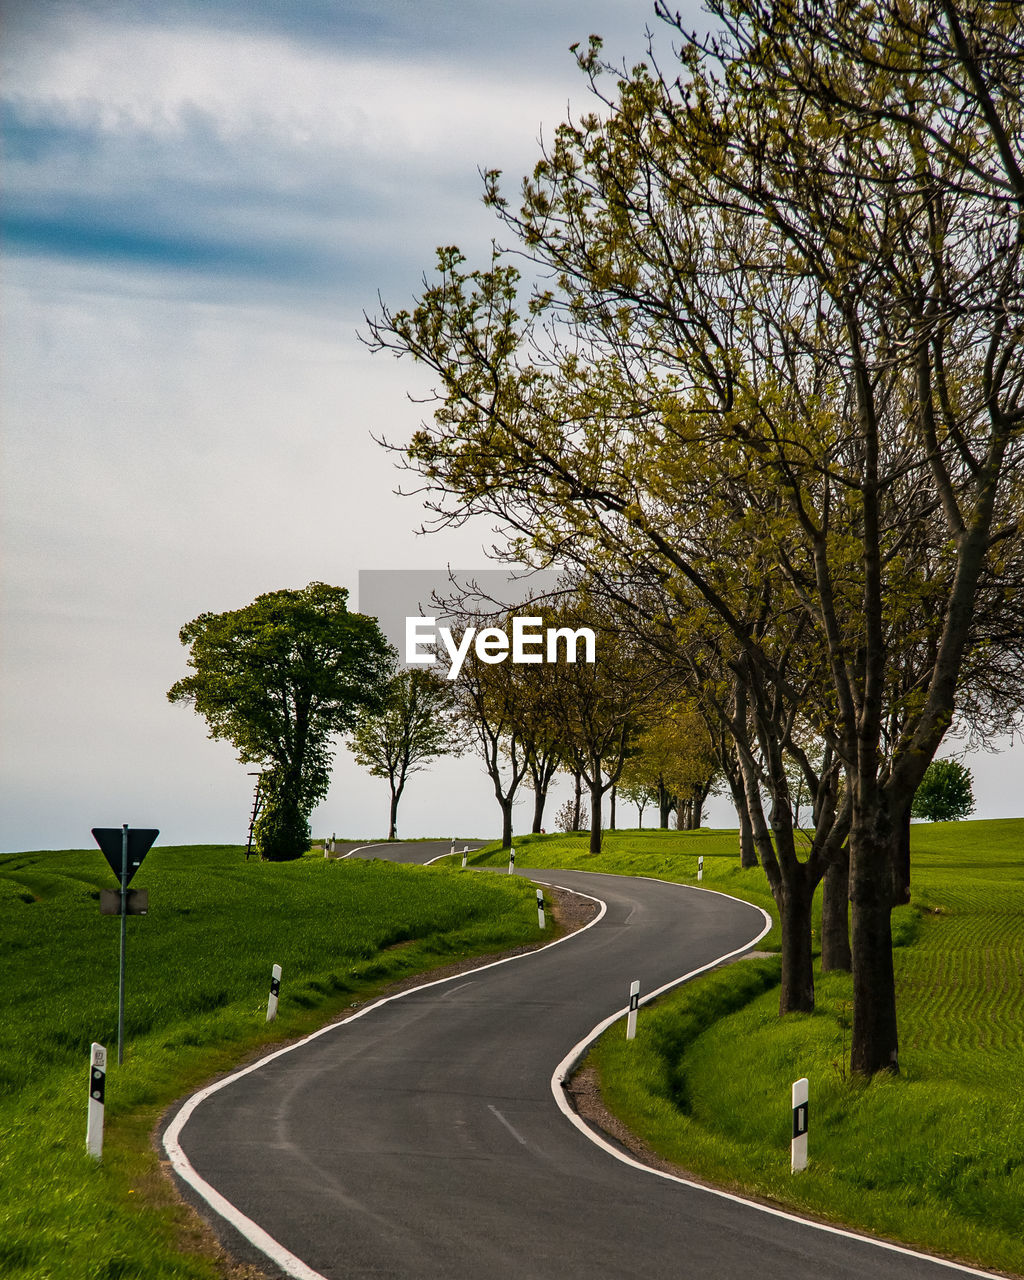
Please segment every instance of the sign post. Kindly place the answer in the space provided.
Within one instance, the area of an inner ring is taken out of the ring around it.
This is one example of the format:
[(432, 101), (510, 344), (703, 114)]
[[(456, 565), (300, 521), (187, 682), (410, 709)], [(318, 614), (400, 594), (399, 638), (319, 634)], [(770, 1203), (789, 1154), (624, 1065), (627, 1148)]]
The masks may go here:
[(637, 1020), (637, 1014), (639, 1006), (639, 998), (640, 984), (639, 980), (635, 980), (631, 983), (626, 1035), (627, 1040), (635, 1039)]
[(130, 913), (128, 884), (160, 832), (156, 829), (129, 829), (128, 824), (123, 824), (121, 829), (93, 828), (92, 833), (119, 880), (120, 896), (120, 941), (118, 1007), (118, 1063), (123, 1064), (126, 961), (126, 917)]
[(515, 865), (515, 848), (510, 846), (510, 851), (508, 869), (508, 873), (509, 875), (513, 874)]
[(537, 899), (538, 919), (538, 925), (541, 930), (545, 930), (545, 916), (543, 892), (539, 887), (536, 892)]
[(282, 971), (282, 967), (278, 964), (273, 964), (271, 983), (266, 1019), (267, 1022), (273, 1021), (277, 1015)]
[(86, 1145), (88, 1154), (98, 1159), (102, 1156), (105, 1096), (106, 1050), (104, 1046), (94, 1042), (91, 1046), (90, 1077)]
[(698, 859), (698, 868), (697, 879), (699, 883), (703, 878), (704, 860), (703, 855), (700, 855)]
[(809, 1082), (807, 1078), (802, 1078), (792, 1084), (792, 1114), (793, 1120), (791, 1150), (791, 1173), (806, 1169), (808, 1161), (807, 1152)]

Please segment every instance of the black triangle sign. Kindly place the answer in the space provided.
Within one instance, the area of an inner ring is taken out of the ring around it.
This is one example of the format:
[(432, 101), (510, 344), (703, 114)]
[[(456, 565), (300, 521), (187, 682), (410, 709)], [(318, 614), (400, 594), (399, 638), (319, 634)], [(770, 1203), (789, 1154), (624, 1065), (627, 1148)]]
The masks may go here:
[[(159, 834), (159, 829), (128, 829), (127, 868), (126, 884), (130, 881)], [(105, 856), (120, 884), (122, 868), (122, 828), (92, 828), (92, 834)]]

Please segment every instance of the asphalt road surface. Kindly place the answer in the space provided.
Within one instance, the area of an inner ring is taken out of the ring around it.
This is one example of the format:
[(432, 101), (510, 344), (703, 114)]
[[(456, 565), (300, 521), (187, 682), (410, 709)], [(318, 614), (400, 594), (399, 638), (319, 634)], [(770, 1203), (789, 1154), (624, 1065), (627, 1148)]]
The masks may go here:
[[(173, 1117), (166, 1135), (181, 1172), (206, 1184), (204, 1207), (231, 1253), (277, 1275), (267, 1251), (288, 1275), (314, 1279), (579, 1280), (601, 1277), (719, 1280), (942, 1280), (965, 1270), (811, 1225), (633, 1167), (598, 1147), (562, 1113), (553, 1094), (552, 1075), (560, 1061), (601, 1021), (625, 1005), (633, 978), (648, 992), (752, 943), (764, 927), (762, 914), (748, 904), (686, 886), (586, 873), (529, 870), (529, 879), (575, 888), (608, 904), (599, 922), (553, 947), (405, 994), (246, 1070)], [(426, 862), (451, 845), (391, 847)]]

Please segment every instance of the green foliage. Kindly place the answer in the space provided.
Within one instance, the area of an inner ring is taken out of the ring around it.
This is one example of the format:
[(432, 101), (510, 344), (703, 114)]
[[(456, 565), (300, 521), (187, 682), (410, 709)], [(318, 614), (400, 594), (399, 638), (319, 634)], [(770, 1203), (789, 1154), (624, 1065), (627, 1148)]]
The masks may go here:
[(914, 797), (911, 812), (912, 817), (933, 821), (954, 821), (967, 817), (975, 808), (972, 786), (972, 775), (970, 769), (957, 760), (936, 760), (929, 765)]
[[(5, 975), (0, 1002), (0, 1273), (7, 1280), (94, 1280), (114, 1276), (163, 1280), (210, 1280), (225, 1273), (209, 1256), (209, 1242), (193, 1238), (187, 1215), (159, 1168), (150, 1137), (163, 1109), (259, 1047), (312, 1031), (391, 981), (464, 955), (479, 955), (537, 939), (534, 889), (519, 879), (358, 860), (340, 862), (308, 857), (284, 864), (244, 862), (240, 847), (154, 848), (138, 876), (152, 892), (149, 916), (128, 918), (127, 1056), (108, 1070), (104, 1159), (99, 1167), (85, 1155), (85, 1090), (90, 1042), (116, 1043), (118, 918), (100, 916), (96, 898), (115, 881), (99, 850), (0, 855), (0, 943)], [(284, 968), (279, 1016), (269, 1028), (264, 1019), (272, 964)]]
[(255, 833), (261, 857), (277, 860), (299, 857), (308, 845), (308, 816), (329, 787), (332, 756), (330, 738), (353, 727), (361, 713), (380, 708), (392, 652), (374, 619), (347, 611), (348, 590), (313, 582), (301, 590), (281, 590), (261, 595), (249, 606), (220, 614), (203, 613), (180, 630), (181, 643), (190, 647), (188, 663), (195, 673), (176, 682), (167, 694), (169, 701), (190, 703), (207, 721), (211, 738), (229, 740), (237, 749), (240, 762), (260, 764), (265, 772), (260, 787), (265, 810)]

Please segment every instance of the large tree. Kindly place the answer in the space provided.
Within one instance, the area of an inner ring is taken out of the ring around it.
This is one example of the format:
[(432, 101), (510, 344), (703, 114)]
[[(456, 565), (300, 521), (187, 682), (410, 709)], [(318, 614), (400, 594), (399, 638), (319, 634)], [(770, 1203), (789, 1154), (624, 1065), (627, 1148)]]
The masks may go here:
[(243, 608), (222, 613), (205, 612), (180, 629), (180, 641), (189, 648), (188, 664), (194, 673), (176, 682), (166, 695), (172, 703), (190, 703), (207, 722), (211, 738), (231, 741), (241, 762), (260, 765), (263, 807), (255, 829), (256, 847), (264, 859), (277, 861), (300, 857), (309, 845), (309, 815), (328, 790), (333, 756), (331, 738), (353, 728), (361, 714), (382, 707), (392, 653), (375, 619), (347, 610), (348, 590), (315, 582), (300, 590), (280, 590), (264, 594)]
[(381, 711), (364, 716), (352, 732), (348, 744), (357, 761), (374, 776), (388, 779), (390, 799), (388, 841), (397, 839), (397, 810), (408, 778), (438, 756), (459, 753), (461, 745), (457, 731), (454, 693), (450, 682), (429, 670), (395, 670), (388, 685), (385, 705)]
[[(710, 3), (726, 34), (714, 47), (684, 38), (680, 80), (640, 68), (622, 78), (601, 111), (561, 128), (514, 214), (492, 178), (489, 199), (546, 273), (546, 291), (520, 307), (517, 273), (503, 261), (467, 274), (456, 250), (441, 253), (441, 281), (412, 313), (383, 314), (377, 339), (432, 364), (443, 380), (443, 407), (410, 444), (410, 460), (435, 487), (441, 520), (484, 509), (503, 518), (516, 550), (532, 545), (544, 556), (655, 558), (699, 600), (727, 666), (742, 677), (749, 715), (732, 723), (752, 819), (758, 821), (758, 769), (772, 798), (772, 825), (754, 828), (766, 854), (791, 823), (787, 771), (798, 720), (833, 753), (820, 812), (838, 814), (829, 841), (779, 882), (797, 917), (848, 829), (853, 927), (854, 1017), (851, 1065), (862, 1073), (898, 1068), (898, 1046), (890, 930), (891, 907), (905, 895), (909, 806), (926, 767), (954, 719), (957, 695), (989, 635), (1020, 647), (998, 624), (1019, 541), (1022, 501), (1024, 180), (1020, 170), (1024, 63), (1019, 6), (988, 3), (880, 4), (794, 4)], [(750, 606), (759, 581), (780, 600), (767, 615)], [(580, 58), (597, 83), (601, 57), (596, 46)]]

